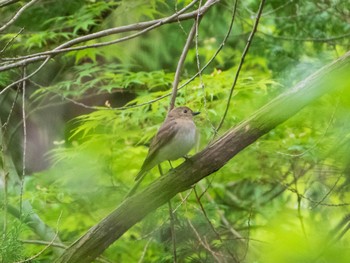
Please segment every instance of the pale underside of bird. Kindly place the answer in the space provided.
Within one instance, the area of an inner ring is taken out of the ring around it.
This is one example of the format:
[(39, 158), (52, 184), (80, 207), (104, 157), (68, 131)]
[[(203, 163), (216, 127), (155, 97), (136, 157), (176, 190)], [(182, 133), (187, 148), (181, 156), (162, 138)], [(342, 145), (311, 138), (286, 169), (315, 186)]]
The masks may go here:
[(151, 142), (148, 154), (140, 170), (135, 179), (137, 181), (133, 188), (129, 192), (126, 197), (130, 196), (134, 193), (148, 171), (157, 165), (165, 161), (170, 161), (178, 159), (185, 156), (195, 145), (197, 141), (197, 131), (195, 123), (193, 121), (193, 116), (199, 114), (199, 112), (193, 112), (189, 107), (178, 107), (169, 112), (164, 122)]

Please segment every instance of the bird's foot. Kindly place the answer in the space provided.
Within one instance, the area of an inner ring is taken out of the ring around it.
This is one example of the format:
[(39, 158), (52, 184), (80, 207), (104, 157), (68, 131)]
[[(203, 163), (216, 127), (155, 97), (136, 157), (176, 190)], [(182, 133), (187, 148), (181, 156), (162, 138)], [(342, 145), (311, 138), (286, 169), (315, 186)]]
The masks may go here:
[(191, 157), (192, 156), (186, 155), (182, 157), (186, 160), (184, 161), (187, 161), (192, 162)]

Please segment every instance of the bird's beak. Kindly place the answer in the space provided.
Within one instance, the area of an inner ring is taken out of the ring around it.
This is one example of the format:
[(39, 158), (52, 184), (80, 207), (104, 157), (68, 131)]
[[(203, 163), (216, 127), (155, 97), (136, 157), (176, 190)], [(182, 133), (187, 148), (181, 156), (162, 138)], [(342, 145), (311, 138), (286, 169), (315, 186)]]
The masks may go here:
[(195, 116), (201, 113), (199, 112), (192, 112), (192, 115)]

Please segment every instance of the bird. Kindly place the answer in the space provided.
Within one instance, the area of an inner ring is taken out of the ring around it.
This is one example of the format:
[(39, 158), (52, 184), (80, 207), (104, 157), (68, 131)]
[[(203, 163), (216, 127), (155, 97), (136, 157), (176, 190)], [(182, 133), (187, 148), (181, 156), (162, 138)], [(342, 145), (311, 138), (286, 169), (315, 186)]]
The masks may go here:
[(193, 120), (193, 116), (197, 115), (201, 112), (193, 112), (189, 107), (181, 106), (172, 109), (168, 114), (165, 120), (159, 129), (152, 141), (149, 148), (148, 154), (142, 165), (141, 169), (134, 180), (138, 181), (147, 172), (157, 165), (167, 160), (169, 161), (178, 159), (185, 156), (195, 145), (197, 140), (197, 131), (196, 126)]
[(165, 120), (159, 129), (157, 133), (151, 142), (147, 156), (143, 163), (141, 168), (135, 179), (136, 182), (132, 189), (128, 192), (125, 198), (128, 198), (134, 194), (147, 172), (157, 165), (164, 161), (175, 160), (185, 156), (195, 145), (197, 140), (197, 129), (192, 117), (197, 115), (201, 112), (194, 112), (189, 108), (185, 106), (180, 106), (182, 107), (173, 108), (168, 114)]

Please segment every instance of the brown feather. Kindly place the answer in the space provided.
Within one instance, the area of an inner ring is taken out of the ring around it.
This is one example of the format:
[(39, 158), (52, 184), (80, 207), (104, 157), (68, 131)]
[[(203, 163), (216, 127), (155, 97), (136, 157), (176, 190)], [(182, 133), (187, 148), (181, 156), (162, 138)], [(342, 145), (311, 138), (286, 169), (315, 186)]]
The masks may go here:
[(135, 179), (136, 180), (137, 180), (146, 172), (151, 169), (155, 165), (150, 165), (154, 159), (156, 157), (159, 150), (176, 135), (176, 130), (177, 132), (176, 125), (177, 123), (175, 119), (170, 119), (172, 120), (165, 121), (158, 131), (156, 135), (152, 140), (149, 150), (148, 154), (141, 168), (141, 170), (137, 175)]

